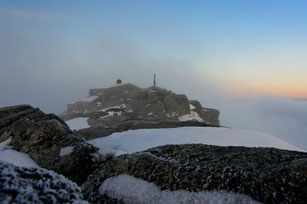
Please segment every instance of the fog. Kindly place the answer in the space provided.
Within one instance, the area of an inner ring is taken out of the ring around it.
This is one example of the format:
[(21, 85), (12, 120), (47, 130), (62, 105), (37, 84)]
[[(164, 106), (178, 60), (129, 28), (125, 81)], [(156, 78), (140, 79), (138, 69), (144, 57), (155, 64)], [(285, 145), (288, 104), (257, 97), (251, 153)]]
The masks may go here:
[(175, 53), (161, 54), (153, 53), (132, 38), (119, 32), (112, 31), (101, 28), (97, 30), (92, 27), (83, 27), (82, 31), (71, 30), (60, 24), (46, 23), (39, 20), (19, 24), (18, 22), (2, 14), (0, 36), (0, 103), (1, 107), (19, 104), (30, 104), (48, 113), (52, 112), (58, 114), (66, 110), (66, 104), (79, 98), (86, 97), (90, 88), (104, 87), (114, 84), (117, 79), (121, 79), (125, 82), (130, 82), (145, 88), (151, 86), (153, 81), (153, 74), (157, 73), (157, 85), (175, 92), (186, 94), (189, 98), (198, 100), (206, 107), (219, 109), (221, 113), (220, 120), (222, 125), (242, 129), (252, 129), (265, 132), (283, 139), (294, 145), (307, 149), (307, 102), (281, 98), (272, 96), (236, 96), (225, 90), (224, 83), (215, 78), (211, 71), (212, 67), (204, 65), (200, 68), (196, 66), (193, 58), (182, 58), (186, 50), (185, 44), (181, 45), (182, 50)]

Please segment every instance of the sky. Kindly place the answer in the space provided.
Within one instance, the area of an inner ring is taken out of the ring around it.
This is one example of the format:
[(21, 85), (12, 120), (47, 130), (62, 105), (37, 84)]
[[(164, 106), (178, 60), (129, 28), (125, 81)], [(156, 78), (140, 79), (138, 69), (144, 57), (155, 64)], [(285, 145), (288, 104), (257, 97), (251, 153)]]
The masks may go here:
[[(301, 101), (288, 102), (288, 98), (307, 98), (307, 2), (303, 0), (217, 0), (185, 0), (103, 0), (99, 1), (61, 0), (46, 1), (22, 0), (0, 0), (0, 107), (18, 104), (30, 104), (48, 112), (60, 113), (66, 110), (66, 103), (87, 96), (89, 88), (105, 87), (115, 83), (116, 79), (121, 79), (125, 82), (131, 82), (143, 87), (152, 86), (153, 73), (157, 74), (158, 85), (178, 93), (185, 93), (191, 98), (199, 99), (206, 106), (220, 109), (222, 124), (239, 127), (260, 129), (254, 125), (262, 123), (268, 117), (259, 112), (257, 106), (265, 107), (273, 101), (282, 113), (286, 107), (294, 112), (299, 124), (306, 122), (306, 118), (297, 115), (307, 112), (296, 110), (305, 107)], [(278, 113), (278, 117), (284, 119), (279, 123), (272, 119), (271, 124), (281, 129), (288, 120), (288, 115)], [(250, 113), (250, 121), (240, 118), (233, 120), (233, 110), (243, 113)], [(305, 129), (294, 122), (295, 129), (299, 128), (301, 141), (307, 142), (302, 133), (307, 133)], [(258, 126), (270, 133), (264, 124)], [(278, 132), (275, 127), (273, 133)]]

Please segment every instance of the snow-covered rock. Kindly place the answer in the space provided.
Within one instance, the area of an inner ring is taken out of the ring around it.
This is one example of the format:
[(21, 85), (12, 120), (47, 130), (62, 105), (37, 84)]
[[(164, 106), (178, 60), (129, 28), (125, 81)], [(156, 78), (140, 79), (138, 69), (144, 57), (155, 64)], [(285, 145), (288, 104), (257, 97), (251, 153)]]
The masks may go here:
[(88, 202), (83, 199), (80, 188), (74, 183), (69, 180), (63, 176), (47, 170), (38, 168), (32, 168), (18, 167), (4, 162), (0, 162), (0, 201), (2, 204), (17, 203), (64, 203), (85, 204)]
[(307, 153), (268, 148), (228, 147), (212, 146), (200, 144), (187, 144), (183, 145), (167, 145), (154, 148), (138, 153), (122, 155), (109, 160), (99, 167), (82, 186), (83, 194), (88, 201), (93, 203), (102, 202), (109, 202), (116, 203), (120, 201), (127, 203), (176, 203), (179, 199), (181, 203), (195, 203), (221, 203), (248, 203), (247, 197), (241, 196), (243, 194), (257, 201), (265, 203), (305, 203), (307, 199)]
[(102, 184), (99, 189), (99, 193), (103, 195), (105, 194), (110, 197), (114, 199), (120, 200), (125, 203), (152, 204), (195, 204), (214, 204), (218, 203), (227, 204), (255, 204), (259, 202), (253, 200), (247, 196), (237, 193), (230, 192), (224, 191), (209, 191), (191, 192), (184, 190), (171, 191), (167, 190), (161, 190), (154, 184), (132, 176), (126, 174), (122, 174), (105, 180)]
[(193, 144), (198, 143), (211, 145), (228, 146), (264, 147), (272, 147), (282, 149), (298, 151), (306, 151), (280, 139), (264, 133), (254, 131), (225, 128), (205, 127), (183, 127), (179, 128), (157, 129), (152, 129), (130, 130), (125, 132), (115, 133), (109, 136), (88, 141), (95, 146), (101, 148), (113, 149), (128, 153), (132, 153), (163, 145), (172, 144)]
[(0, 144), (0, 161), (7, 162), (20, 167), (33, 167), (37, 168), (39, 167), (27, 154), (13, 150), (12, 148), (14, 147), (10, 146), (10, 143), (12, 139), (10, 136), (10, 138)]
[[(91, 154), (98, 152), (98, 149), (87, 143), (80, 135), (73, 133), (65, 123), (63, 120), (52, 114), (46, 114), (42, 112), (37, 108), (33, 108), (30, 106), (15, 106), (13, 107), (0, 108), (0, 142), (4, 142), (11, 137), (11, 141), (9, 145), (12, 146), (15, 151), (25, 153), (24, 158), (28, 156), (36, 162), (40, 167), (57, 172), (80, 184), (84, 182), (88, 175), (95, 170), (97, 163)], [(15, 158), (14, 161), (17, 164), (24, 161)], [(12, 156), (12, 152), (5, 151), (1, 154), (8, 153)], [(68, 146), (73, 146), (73, 152), (71, 148), (67, 149)]]

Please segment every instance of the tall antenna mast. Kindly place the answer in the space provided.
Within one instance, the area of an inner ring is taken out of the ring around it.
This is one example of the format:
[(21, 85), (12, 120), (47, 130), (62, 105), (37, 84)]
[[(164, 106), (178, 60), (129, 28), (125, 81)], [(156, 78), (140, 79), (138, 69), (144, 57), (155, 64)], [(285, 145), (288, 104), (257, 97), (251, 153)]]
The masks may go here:
[(154, 74), (154, 87), (156, 87), (156, 74)]

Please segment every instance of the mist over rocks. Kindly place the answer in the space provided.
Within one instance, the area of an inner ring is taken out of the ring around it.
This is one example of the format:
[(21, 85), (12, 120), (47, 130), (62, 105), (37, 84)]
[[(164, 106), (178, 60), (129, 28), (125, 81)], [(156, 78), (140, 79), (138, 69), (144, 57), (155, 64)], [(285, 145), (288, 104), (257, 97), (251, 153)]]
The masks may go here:
[[(40, 167), (55, 171), (56, 172), (65, 176), (75, 182), (79, 184), (83, 183), (89, 174), (95, 170), (97, 164), (96, 155), (98, 152), (98, 148), (94, 147), (86, 142), (82, 137), (72, 132), (64, 122), (54, 114), (45, 114), (37, 108), (34, 108), (28, 105), (23, 105), (11, 107), (0, 108), (0, 143), (12, 137), (10, 145), (13, 146), (14, 150), (28, 154)], [(64, 151), (68, 149), (72, 151)]]

